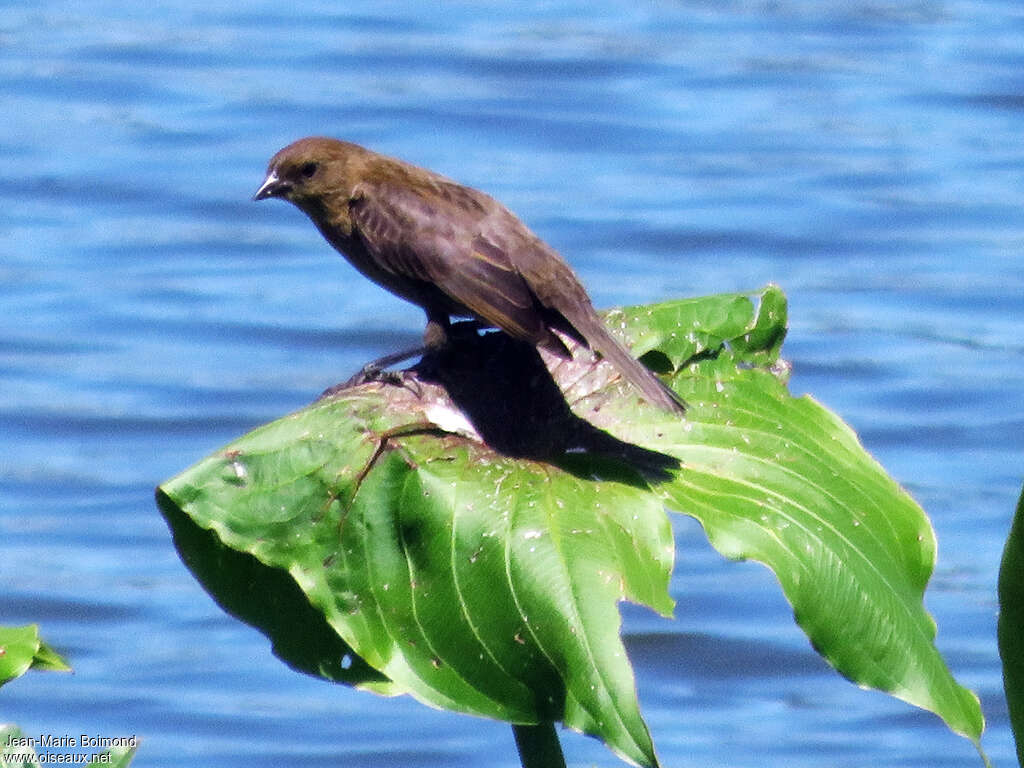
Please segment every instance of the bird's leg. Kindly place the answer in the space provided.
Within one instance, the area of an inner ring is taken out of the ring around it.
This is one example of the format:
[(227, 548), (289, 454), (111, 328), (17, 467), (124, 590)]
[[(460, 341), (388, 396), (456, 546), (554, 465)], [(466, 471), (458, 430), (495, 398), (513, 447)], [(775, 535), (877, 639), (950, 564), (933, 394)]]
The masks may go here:
[(327, 396), (339, 390), (359, 385), (371, 381), (379, 381), (395, 374), (389, 374), (386, 369), (400, 362), (416, 357), (420, 357), (446, 349), (456, 339), (469, 333), (475, 336), (480, 325), (477, 320), (469, 320), (452, 324), (447, 313), (428, 310), (423, 345), (393, 353), (366, 363), (360, 370), (347, 381), (326, 391), (321, 397)]
[(450, 322), (447, 314), (435, 311), (427, 310), (427, 323), (424, 335), (424, 343), (420, 346), (395, 352), (366, 363), (358, 372), (342, 385), (343, 389), (371, 381), (378, 381), (388, 376), (386, 369), (400, 362), (416, 357), (420, 357), (432, 351), (436, 351), (446, 346), (449, 338)]
[(421, 356), (427, 351), (428, 347), (424, 346), (417, 346), (419, 347), (410, 348), (378, 358), (365, 364), (362, 370), (365, 373), (379, 372), (391, 366), (414, 357)]

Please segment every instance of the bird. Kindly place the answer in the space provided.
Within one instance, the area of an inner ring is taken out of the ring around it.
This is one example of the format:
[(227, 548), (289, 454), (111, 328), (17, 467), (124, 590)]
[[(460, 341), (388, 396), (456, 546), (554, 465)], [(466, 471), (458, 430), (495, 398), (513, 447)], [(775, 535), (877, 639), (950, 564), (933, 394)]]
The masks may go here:
[(300, 139), (279, 150), (269, 161), (264, 181), (254, 195), (254, 201), (276, 198), (290, 202), (307, 215), (325, 239), (362, 274), (394, 294), (424, 309), (428, 320), (423, 339), (427, 349), (440, 349), (450, 341), (452, 318), (470, 318), (568, 360), (573, 356), (556, 331), (567, 335), (608, 362), (654, 406), (677, 415), (685, 413), (686, 403), (610, 334), (597, 313), (581, 281), (561, 256), (528, 228), (514, 213), (489, 195), (434, 172), (347, 141), (315, 136)]

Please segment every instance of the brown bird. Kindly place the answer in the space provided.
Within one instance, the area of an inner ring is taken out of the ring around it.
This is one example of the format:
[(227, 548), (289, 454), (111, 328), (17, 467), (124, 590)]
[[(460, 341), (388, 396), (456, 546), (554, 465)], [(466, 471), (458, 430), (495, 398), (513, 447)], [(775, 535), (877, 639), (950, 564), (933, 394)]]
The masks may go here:
[(609, 334), (576, 275), (558, 254), (529, 230), (514, 214), (490, 196), (425, 169), (370, 151), (356, 144), (310, 136), (281, 149), (269, 162), (266, 178), (253, 199), (277, 197), (289, 201), (306, 213), (329, 243), (366, 276), (393, 293), (423, 308), (428, 318), (424, 344), (435, 348), (446, 343), (452, 317), (471, 317), (567, 359), (572, 356), (554, 330), (564, 333), (604, 357), (652, 403), (666, 410), (683, 414), (686, 404)]

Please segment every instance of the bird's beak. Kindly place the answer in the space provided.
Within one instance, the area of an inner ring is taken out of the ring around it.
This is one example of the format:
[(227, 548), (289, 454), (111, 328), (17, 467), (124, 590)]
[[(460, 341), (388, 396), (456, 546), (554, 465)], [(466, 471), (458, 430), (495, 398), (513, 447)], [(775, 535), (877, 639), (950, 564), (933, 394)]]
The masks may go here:
[(280, 180), (275, 170), (268, 173), (264, 182), (254, 195), (253, 200), (258, 201), (273, 197), (282, 196), (287, 190), (289, 186), (287, 182)]

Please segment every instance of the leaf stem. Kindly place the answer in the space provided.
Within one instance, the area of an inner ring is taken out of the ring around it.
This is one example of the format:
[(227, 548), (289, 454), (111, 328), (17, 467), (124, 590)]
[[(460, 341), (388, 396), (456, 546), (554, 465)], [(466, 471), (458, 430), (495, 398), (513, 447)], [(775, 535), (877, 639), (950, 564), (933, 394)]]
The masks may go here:
[(557, 734), (553, 722), (548, 721), (533, 725), (523, 725), (513, 724), (512, 727), (521, 762), (522, 768), (565, 768), (565, 761)]

